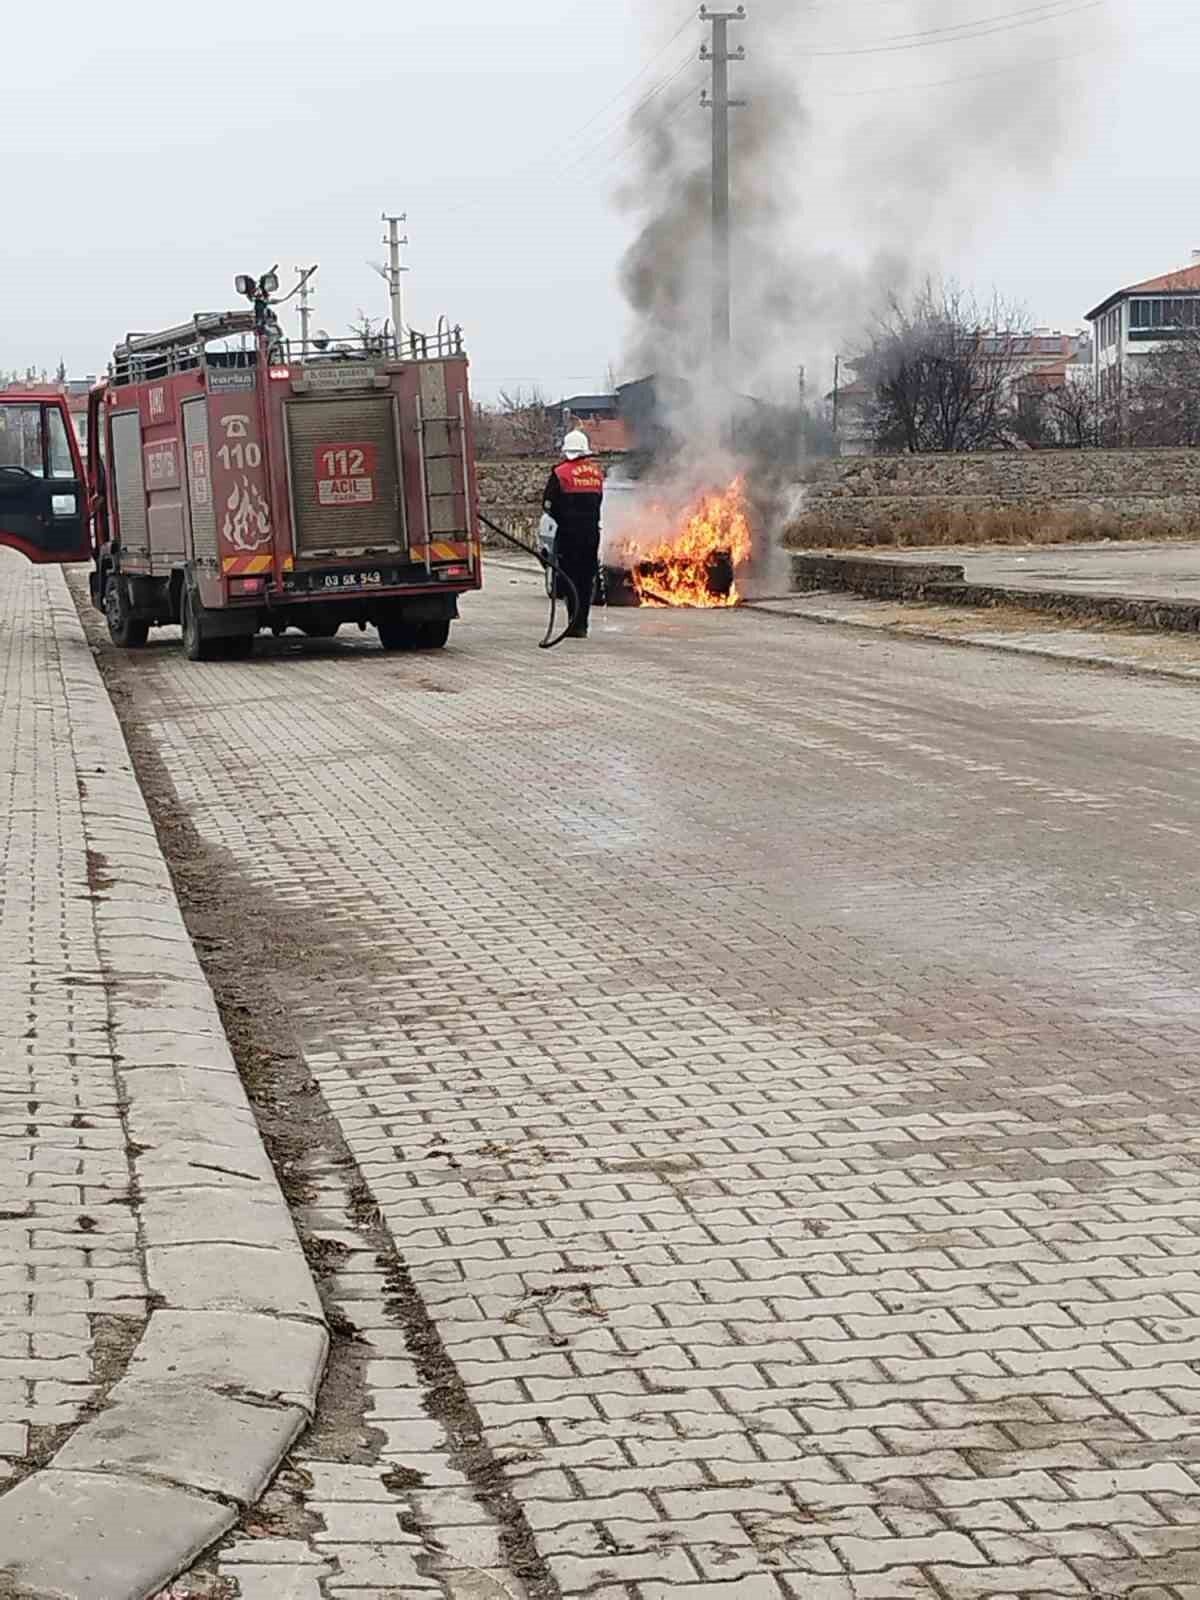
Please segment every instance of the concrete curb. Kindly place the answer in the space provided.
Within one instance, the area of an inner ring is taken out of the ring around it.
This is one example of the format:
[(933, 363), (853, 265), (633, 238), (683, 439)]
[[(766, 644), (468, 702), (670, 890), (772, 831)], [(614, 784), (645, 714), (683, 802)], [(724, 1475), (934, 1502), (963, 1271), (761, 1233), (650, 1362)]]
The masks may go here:
[[(747, 603), (741, 608), (779, 619), (853, 630), (895, 640), (937, 644), (1046, 661), (1068, 666), (1160, 679), (1195, 687), (1200, 678), (1200, 672), (1094, 654), (1045, 648), (1025, 641), (956, 634), (914, 624), (870, 621), (805, 609), (802, 595), (786, 601)], [(818, 592), (813, 592), (812, 599), (820, 598)]]
[(1200, 631), (1200, 602), (1123, 594), (1106, 594), (1070, 589), (1031, 588), (967, 581), (964, 567), (933, 562), (901, 561), (884, 558), (796, 554), (792, 559), (794, 588), (799, 592), (844, 591), (878, 599), (905, 600), (918, 599), (950, 606), (981, 608), (1011, 607), (1050, 614), (1069, 620), (1127, 624), (1151, 631), (1194, 633)]
[(112, 887), (93, 896), (97, 944), (109, 994), (109, 1016), (131, 1147), (151, 1316), (125, 1374), (108, 1395), (103, 1411), (77, 1428), (51, 1464), (0, 1496), (0, 1597), (18, 1600), (146, 1600), (183, 1570), (257, 1499), (314, 1413), (329, 1346), (320, 1301), (227, 1043), (213, 997), (192, 946), (121, 731), (60, 570), (47, 579), (70, 722), (88, 847)]

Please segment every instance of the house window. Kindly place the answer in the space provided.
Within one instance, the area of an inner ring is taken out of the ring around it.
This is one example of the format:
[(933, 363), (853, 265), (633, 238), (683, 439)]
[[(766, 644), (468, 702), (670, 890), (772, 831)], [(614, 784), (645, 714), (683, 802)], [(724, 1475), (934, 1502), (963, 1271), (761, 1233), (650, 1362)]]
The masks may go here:
[(1191, 295), (1186, 297), (1144, 297), (1130, 301), (1130, 338), (1142, 340), (1167, 337), (1174, 333), (1200, 327), (1200, 296)]

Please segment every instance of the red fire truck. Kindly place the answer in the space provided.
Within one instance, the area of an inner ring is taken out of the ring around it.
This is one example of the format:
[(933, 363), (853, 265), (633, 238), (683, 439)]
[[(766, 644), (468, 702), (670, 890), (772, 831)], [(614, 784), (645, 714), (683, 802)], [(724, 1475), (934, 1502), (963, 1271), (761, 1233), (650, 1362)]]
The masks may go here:
[[(443, 327), (437, 336), (302, 349), (283, 338), (269, 301), (277, 279), (236, 280), (252, 305), (247, 310), (196, 315), (188, 323), (154, 334), (130, 334), (115, 350), (108, 378), (90, 395), (87, 478), (91, 522), (92, 596), (119, 647), (140, 647), (153, 625), (181, 623), (185, 653), (190, 660), (247, 656), (259, 631), (297, 627), (312, 637), (329, 638), (345, 623), (374, 624), (385, 650), (435, 648), (445, 645), (460, 594), (480, 588), (481, 570), (467, 362), (459, 331)], [(22, 424), (38, 436), (43, 471), (6, 472), (0, 445), (0, 535), (36, 560), (79, 560), (88, 529), (67, 511), (84, 507), (77, 448), (69, 487), (57, 408), (48, 398)]]

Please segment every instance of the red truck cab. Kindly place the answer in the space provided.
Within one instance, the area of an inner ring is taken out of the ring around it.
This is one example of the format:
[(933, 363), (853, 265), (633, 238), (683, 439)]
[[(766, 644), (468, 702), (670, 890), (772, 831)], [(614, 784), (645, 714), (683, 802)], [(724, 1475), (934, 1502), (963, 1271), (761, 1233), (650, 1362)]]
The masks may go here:
[(17, 550), (38, 564), (85, 562), (93, 557), (85, 468), (65, 396), (55, 388), (34, 388), (0, 391), (0, 544)]

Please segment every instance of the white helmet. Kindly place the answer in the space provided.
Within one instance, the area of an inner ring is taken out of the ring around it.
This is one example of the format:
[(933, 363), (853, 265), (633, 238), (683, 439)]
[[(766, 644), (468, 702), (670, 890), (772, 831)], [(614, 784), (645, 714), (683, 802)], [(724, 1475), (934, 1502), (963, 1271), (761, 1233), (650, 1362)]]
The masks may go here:
[(575, 430), (568, 433), (564, 439), (562, 448), (564, 456), (569, 460), (577, 459), (591, 454), (590, 442), (586, 433), (580, 430)]

